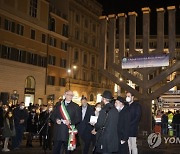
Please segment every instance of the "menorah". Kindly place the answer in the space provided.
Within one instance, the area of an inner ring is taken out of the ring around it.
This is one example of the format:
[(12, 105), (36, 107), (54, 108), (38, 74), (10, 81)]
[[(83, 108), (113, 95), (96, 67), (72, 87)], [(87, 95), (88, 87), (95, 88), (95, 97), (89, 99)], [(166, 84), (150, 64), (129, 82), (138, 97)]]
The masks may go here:
[[(176, 36), (175, 27), (175, 14), (176, 10), (175, 6), (167, 6), (168, 16), (168, 42), (169, 40), (168, 48), (169, 62), (169, 66), (165, 67), (152, 67), (142, 68), (122, 69), (122, 58), (126, 56), (126, 48), (125, 44), (127, 39), (126, 32), (127, 14), (123, 13), (116, 15), (101, 16), (100, 19), (101, 23), (100, 46), (100, 60), (99, 69), (102, 74), (113, 82), (117, 84), (122, 88), (127, 91), (131, 92), (140, 102), (142, 107), (142, 115), (140, 128), (140, 132), (144, 131), (151, 132), (152, 117), (151, 112), (152, 101), (167, 91), (180, 83), (180, 76), (177, 75), (175, 78), (168, 82), (166, 82), (167, 77), (178, 71), (180, 68), (180, 61), (176, 57), (175, 50), (175, 40)], [(155, 11), (157, 11), (157, 46), (155, 50), (150, 50), (149, 43), (150, 45), (150, 8), (142, 8), (142, 31), (143, 33), (142, 38), (143, 42), (142, 49), (142, 53), (138, 52), (136, 48), (136, 22), (137, 12), (128, 12), (129, 22), (129, 37), (128, 35), (129, 43), (129, 57), (141, 55), (162, 54), (165, 52), (164, 43), (164, 18), (165, 8), (159, 8)], [(139, 90), (137, 90), (126, 83), (127, 79), (139, 86)], [(115, 49), (117, 44), (116, 39), (116, 28), (117, 24), (119, 29), (118, 36), (118, 56)], [(126, 80), (120, 81), (116, 73), (118, 73)], [(136, 76), (131, 72), (138, 72), (140, 77)], [(150, 74), (154, 74), (154, 78), (150, 78)], [(108, 38), (106, 37), (108, 32)], [(153, 88), (156, 86), (158, 88)]]

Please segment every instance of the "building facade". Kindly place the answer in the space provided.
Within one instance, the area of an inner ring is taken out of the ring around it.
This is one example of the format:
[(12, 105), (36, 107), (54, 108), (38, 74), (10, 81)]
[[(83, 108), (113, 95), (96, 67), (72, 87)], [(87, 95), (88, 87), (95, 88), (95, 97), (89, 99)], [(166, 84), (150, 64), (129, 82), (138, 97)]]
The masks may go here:
[(100, 96), (105, 89), (109, 89), (109, 90), (113, 91), (113, 83), (101, 75), (98, 69), (99, 67), (100, 47), (99, 42), (100, 44), (100, 24), (99, 17), (102, 13), (102, 6), (95, 0), (70, 0), (69, 3), (69, 42), (68, 40), (69, 46), (69, 76), (68, 84), (69, 89), (73, 90), (75, 95), (75, 101), (78, 102), (82, 96), (86, 96), (91, 103), (100, 101)]
[(26, 105), (30, 103), (45, 103), (46, 105), (48, 99), (55, 100), (64, 93), (66, 84), (66, 74), (67, 52), (68, 28), (68, 22), (67, 18), (68, 14), (67, 8), (68, 6), (66, 1), (60, 3), (58, 9), (56, 9), (55, 4), (45, 0), (10, 0), (12, 1), (1, 0), (0, 3), (0, 70), (0, 85), (1, 101), (2, 99), (4, 104), (8, 99), (13, 99), (14, 90), (19, 96), (19, 101), (25, 101)]
[[(98, 19), (102, 12), (102, 8), (100, 4), (95, 1), (75, 0), (68, 0), (64, 1), (60, 0), (10, 0), (12, 1), (1, 0), (0, 3), (0, 92), (1, 100), (5, 103), (10, 99), (18, 99), (19, 103), (24, 100), (27, 106), (30, 102), (33, 103), (46, 104), (50, 100), (56, 102), (60, 98), (62, 98), (65, 91), (69, 89), (73, 90), (75, 94), (74, 101), (78, 103), (82, 95), (88, 97), (88, 100), (95, 103), (105, 88), (108, 89), (113, 90), (113, 83), (101, 76), (98, 70), (99, 46), (99, 38), (100, 24)], [(67, 73), (70, 68), (71, 72)]]

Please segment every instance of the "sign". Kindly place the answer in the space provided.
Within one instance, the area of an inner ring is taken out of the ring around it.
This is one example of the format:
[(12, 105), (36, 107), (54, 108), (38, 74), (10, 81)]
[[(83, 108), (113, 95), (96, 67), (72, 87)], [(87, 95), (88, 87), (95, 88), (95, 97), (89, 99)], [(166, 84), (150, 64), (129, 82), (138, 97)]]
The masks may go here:
[(35, 94), (35, 89), (33, 88), (25, 88), (25, 94)]
[(125, 56), (122, 60), (122, 69), (140, 68), (154, 67), (158, 67), (169, 66), (169, 55), (167, 54), (162, 54), (156, 55), (158, 54), (154, 55), (156, 54), (152, 55), (146, 55), (130, 57), (126, 58)]

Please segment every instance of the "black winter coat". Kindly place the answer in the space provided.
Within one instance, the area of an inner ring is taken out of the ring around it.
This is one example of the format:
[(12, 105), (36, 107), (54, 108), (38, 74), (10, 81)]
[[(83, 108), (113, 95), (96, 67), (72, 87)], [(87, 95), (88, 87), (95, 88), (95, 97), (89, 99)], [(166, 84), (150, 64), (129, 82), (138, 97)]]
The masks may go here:
[[(95, 130), (97, 131), (96, 138), (96, 151), (101, 153), (102, 152), (110, 153), (113, 152), (117, 152), (118, 150), (118, 135), (117, 131), (118, 119), (118, 113), (117, 109), (112, 105), (114, 104), (109, 103), (105, 105), (100, 112), (99, 115), (97, 122), (95, 125)], [(102, 129), (104, 122), (106, 118), (106, 116), (107, 116), (107, 120), (104, 127), (104, 131), (102, 134)], [(108, 116), (106, 115), (107, 111), (108, 112)]]
[[(54, 138), (53, 136), (54, 141), (68, 141), (69, 136), (68, 131), (68, 129), (67, 125), (63, 124), (64, 123), (58, 124), (56, 123), (56, 119), (61, 119), (59, 120), (63, 119), (64, 120), (60, 112), (60, 107), (61, 103), (58, 103), (58, 104), (55, 108), (51, 116), (51, 120), (53, 121), (54, 125), (54, 129), (53, 133), (55, 134), (53, 134)], [(79, 107), (78, 105), (71, 101), (68, 106), (66, 106), (67, 111), (69, 114), (71, 120), (71, 124), (74, 125), (78, 124), (80, 121), (81, 120)], [(64, 103), (64, 102), (65, 101), (61, 102)]]
[(128, 141), (129, 137), (130, 121), (130, 114), (128, 106), (124, 106), (124, 107), (119, 113), (118, 126), (118, 130), (119, 144), (121, 140), (126, 141)]
[(141, 107), (139, 103), (134, 101), (134, 102), (129, 105), (130, 117), (130, 126), (129, 137), (137, 137), (138, 132), (138, 128), (141, 116)]

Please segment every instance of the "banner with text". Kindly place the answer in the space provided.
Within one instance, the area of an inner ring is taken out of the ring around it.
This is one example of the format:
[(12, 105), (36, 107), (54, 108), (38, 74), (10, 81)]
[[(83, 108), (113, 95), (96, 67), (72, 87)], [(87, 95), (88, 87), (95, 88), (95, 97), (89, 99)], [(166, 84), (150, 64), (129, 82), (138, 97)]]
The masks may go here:
[(169, 55), (167, 54), (163, 54), (159, 55), (144, 55), (140, 56), (128, 57), (129, 58), (124, 57), (122, 60), (122, 69), (140, 68), (153, 67), (158, 67), (169, 66)]

